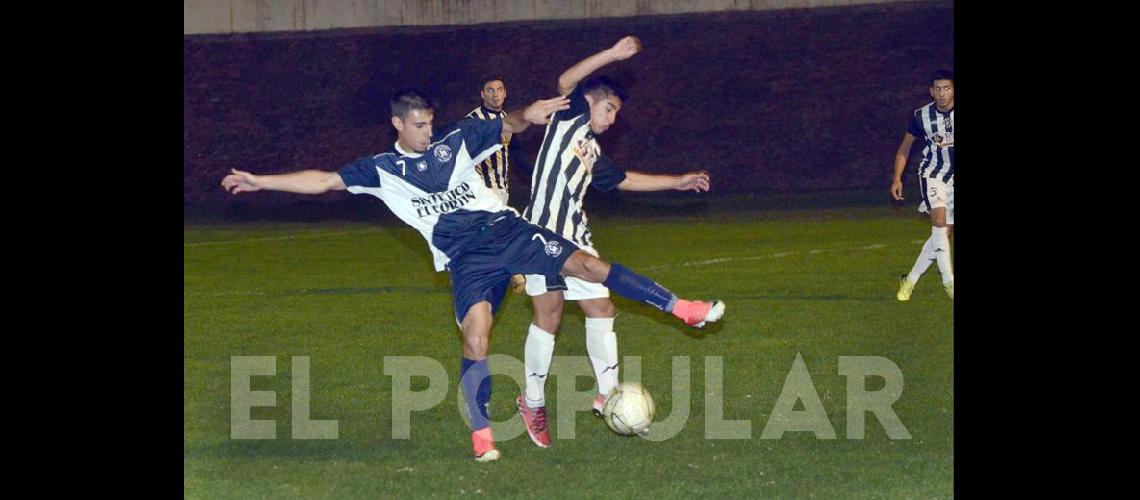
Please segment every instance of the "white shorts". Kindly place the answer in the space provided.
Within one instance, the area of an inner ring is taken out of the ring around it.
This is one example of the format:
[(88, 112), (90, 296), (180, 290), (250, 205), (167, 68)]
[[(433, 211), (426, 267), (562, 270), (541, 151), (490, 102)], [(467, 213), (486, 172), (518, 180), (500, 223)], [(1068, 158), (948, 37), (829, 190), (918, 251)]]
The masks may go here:
[(919, 205), (918, 210), (921, 213), (929, 213), (930, 209), (942, 207), (947, 211), (946, 223), (951, 226), (954, 222), (954, 184), (952, 179), (948, 184), (939, 179), (927, 178), (920, 178), (920, 188), (922, 195), (922, 201)]
[[(551, 291), (564, 290), (564, 300), (583, 300), (609, 297), (609, 289), (602, 284), (586, 281), (579, 278), (560, 276), (553, 282), (549, 282), (544, 275), (538, 274), (531, 275), (526, 276), (526, 293), (530, 296), (539, 296)], [(593, 247), (581, 246), (579, 248), (596, 257), (600, 256)]]

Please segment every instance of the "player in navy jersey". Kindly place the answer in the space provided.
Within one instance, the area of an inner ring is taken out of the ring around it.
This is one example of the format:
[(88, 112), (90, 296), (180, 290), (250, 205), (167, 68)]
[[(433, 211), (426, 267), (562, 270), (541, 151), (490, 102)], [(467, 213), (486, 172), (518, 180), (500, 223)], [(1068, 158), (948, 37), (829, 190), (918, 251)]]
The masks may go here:
[[(606, 77), (586, 78), (605, 65), (630, 58), (641, 50), (637, 37), (627, 36), (609, 48), (583, 59), (562, 73), (558, 80), (558, 93), (570, 96), (570, 107), (555, 114), (547, 128), (532, 175), (531, 201), (523, 216), (530, 222), (548, 229), (573, 242), (582, 250), (596, 256), (583, 204), (587, 189), (635, 191), (690, 190), (700, 192), (709, 190), (709, 176), (704, 172), (692, 172), (682, 175), (653, 175), (624, 170), (603, 154), (596, 138), (612, 125), (630, 96), (621, 85)], [(614, 331), (615, 309), (606, 285), (575, 278), (557, 276), (552, 280), (539, 274), (526, 277), (526, 291), (532, 298), (534, 311), (524, 348), (525, 390), (516, 403), (532, 441), (543, 449), (551, 445), (545, 399), (545, 383), (552, 358), (565, 300), (577, 301), (585, 315), (586, 345), (597, 383), (593, 409), (599, 416), (608, 394), (618, 383), (618, 349)]]
[(473, 450), (477, 461), (486, 462), (500, 458), (492, 436), (486, 408), (492, 394), (487, 360), (489, 338), (493, 319), (513, 274), (539, 274), (552, 280), (561, 274), (603, 283), (625, 297), (654, 305), (697, 327), (719, 320), (724, 310), (713, 303), (682, 300), (652, 280), (615, 263), (607, 263), (581, 250), (572, 242), (544, 228), (529, 224), (483, 184), (475, 165), (500, 149), (502, 132), (519, 133), (531, 123), (545, 124), (553, 113), (568, 108), (568, 98), (541, 100), (496, 120), (462, 120), (433, 133), (434, 103), (415, 90), (399, 92), (391, 101), (392, 122), (399, 138), (390, 150), (352, 162), (337, 171), (308, 170), (280, 175), (257, 175), (235, 169), (222, 180), (222, 186), (232, 194), (265, 190), (310, 194), (339, 190), (375, 196), (384, 202), (400, 219), (420, 232), (427, 242), (437, 271), (450, 271), (455, 318), (462, 334), (461, 384), (471, 422)]
[(908, 301), (918, 280), (933, 262), (937, 262), (942, 278), (944, 290), (953, 300), (954, 280), (951, 262), (949, 237), (954, 223), (954, 74), (946, 69), (935, 73), (930, 79), (930, 94), (934, 101), (914, 111), (903, 139), (896, 153), (893, 179), (890, 191), (895, 200), (903, 200), (901, 176), (906, 166), (911, 147), (917, 137), (923, 137), (923, 158), (919, 166), (918, 177), (922, 199), (917, 210), (929, 214), (932, 225), (931, 235), (925, 242), (910, 272), (900, 276), (897, 300)]

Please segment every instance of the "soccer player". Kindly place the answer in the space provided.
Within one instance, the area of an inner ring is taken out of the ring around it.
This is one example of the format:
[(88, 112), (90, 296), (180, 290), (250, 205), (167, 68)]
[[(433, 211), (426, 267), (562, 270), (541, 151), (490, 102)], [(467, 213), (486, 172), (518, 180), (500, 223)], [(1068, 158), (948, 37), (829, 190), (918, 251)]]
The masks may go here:
[[(504, 204), (508, 204), (509, 198), (509, 191), (508, 178), (510, 163), (510, 145), (512, 134), (508, 131), (504, 131), (502, 135), (502, 148), (479, 164), (476, 168), (486, 186), (501, 198)], [(480, 93), (483, 103), (465, 116), (469, 118), (491, 120), (503, 117), (505, 113), (503, 109), (507, 93), (503, 80), (499, 77), (491, 77), (484, 80)]]
[[(621, 85), (605, 77), (595, 77), (581, 81), (605, 65), (630, 58), (641, 49), (637, 37), (627, 36), (609, 48), (583, 59), (562, 73), (558, 80), (559, 94), (570, 96), (570, 107), (556, 113), (547, 128), (532, 176), (531, 202), (523, 215), (528, 221), (557, 233), (584, 251), (596, 256), (583, 204), (588, 186), (605, 192), (615, 189), (627, 191), (690, 190), (700, 192), (709, 190), (709, 176), (703, 172), (693, 172), (682, 175), (652, 175), (623, 170), (602, 153), (596, 138), (612, 125), (629, 96)], [(618, 356), (616, 335), (614, 331), (615, 309), (606, 285), (572, 277), (527, 275), (526, 291), (532, 298), (534, 312), (524, 348), (526, 375), (525, 392), (517, 398), (517, 405), (532, 441), (543, 449), (551, 445), (545, 403), (545, 380), (550, 367), (565, 300), (577, 301), (585, 315), (586, 345), (597, 383), (598, 392), (593, 403), (593, 411), (599, 416), (608, 394), (618, 383)]]
[(913, 112), (908, 128), (896, 153), (893, 180), (889, 191), (895, 200), (903, 200), (901, 176), (906, 166), (911, 147), (917, 136), (924, 140), (923, 158), (919, 166), (918, 176), (922, 198), (917, 211), (929, 214), (932, 225), (931, 235), (925, 242), (910, 272), (900, 277), (897, 300), (908, 301), (918, 280), (933, 262), (937, 262), (945, 291), (952, 301), (954, 294), (954, 280), (951, 262), (949, 237), (954, 221), (954, 79), (951, 71), (941, 70), (931, 75), (929, 92), (934, 101)]
[(491, 326), (512, 274), (538, 274), (553, 279), (561, 274), (603, 283), (629, 299), (648, 302), (696, 327), (720, 319), (724, 309), (712, 303), (680, 299), (655, 282), (616, 263), (610, 264), (578, 249), (574, 243), (546, 229), (528, 223), (484, 185), (474, 167), (501, 148), (502, 132), (521, 133), (530, 123), (545, 124), (552, 113), (569, 107), (565, 97), (536, 101), (524, 109), (494, 120), (462, 120), (433, 134), (434, 104), (418, 91), (411, 90), (398, 92), (391, 101), (391, 121), (399, 138), (390, 150), (349, 163), (338, 171), (309, 170), (277, 175), (257, 175), (235, 169), (221, 181), (222, 186), (232, 194), (265, 190), (317, 195), (332, 190), (346, 190), (354, 194), (367, 194), (381, 199), (398, 217), (423, 235), (433, 256), (436, 271), (450, 271), (455, 318), (462, 334), (461, 384), (470, 418), (475, 459), (483, 463), (499, 459), (500, 453), (495, 446), (486, 410), (491, 393), (487, 356)]
[[(504, 131), (502, 135), (502, 148), (479, 164), (476, 168), (486, 186), (502, 199), (504, 206), (509, 203), (509, 181), (511, 142), (512, 134), (508, 131)], [(482, 100), (482, 105), (469, 112), (465, 117), (474, 119), (489, 120), (501, 118), (506, 114), (503, 110), (507, 93), (503, 79), (497, 76), (492, 76), (484, 79), (480, 93)], [(522, 293), (525, 285), (525, 279), (523, 275), (513, 275), (511, 288), (517, 293)]]

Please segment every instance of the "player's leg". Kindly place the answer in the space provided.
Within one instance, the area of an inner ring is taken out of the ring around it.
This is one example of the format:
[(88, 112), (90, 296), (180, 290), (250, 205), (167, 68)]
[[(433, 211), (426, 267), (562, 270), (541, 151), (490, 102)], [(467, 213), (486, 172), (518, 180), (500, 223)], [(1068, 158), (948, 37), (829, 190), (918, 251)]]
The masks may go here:
[(473, 448), (477, 461), (492, 461), (499, 459), (499, 452), (496, 450), (486, 409), (490, 398), (490, 375), (487, 358), (490, 332), (493, 319), (491, 303), (482, 300), (469, 308), (460, 325), (463, 342), (463, 357), (461, 367), (461, 384), (464, 394), (471, 423)]
[(949, 231), (948, 226), (953, 222), (949, 215), (952, 204), (952, 186), (935, 179), (929, 181), (931, 197), (931, 203), (932, 243), (934, 255), (941, 275), (944, 288), (947, 294), (953, 299), (953, 283), (954, 279), (950, 252)]
[(504, 220), (496, 230), (495, 237), (506, 242), (505, 248), (500, 255), (500, 264), (506, 273), (541, 274), (549, 278), (560, 275), (579, 278), (596, 283), (601, 283), (618, 294), (631, 299), (648, 303), (681, 319), (691, 326), (699, 328), (710, 322), (715, 322), (723, 316), (725, 309), (724, 302), (691, 301), (680, 299), (659, 284), (620, 265), (607, 263), (580, 249), (572, 242), (546, 229), (515, 218)]
[(680, 299), (670, 291), (647, 277), (641, 275), (617, 263), (611, 264), (580, 250), (576, 250), (563, 264), (562, 271), (564, 275), (583, 279), (590, 282), (601, 283), (618, 294), (635, 301), (644, 302), (670, 313), (692, 326), (700, 328), (709, 322), (718, 321), (723, 315), (726, 306), (720, 301), (709, 302)]
[(585, 315), (586, 347), (596, 377), (598, 392), (592, 406), (594, 413), (600, 416), (602, 408), (609, 393), (617, 384), (619, 377), (619, 362), (616, 335), (614, 331), (615, 309), (613, 302), (607, 297), (577, 300)]
[[(934, 236), (930, 235), (924, 243), (909, 273), (900, 276), (899, 283), (899, 288), (896, 296), (898, 301), (908, 301), (912, 295), (914, 287), (919, 279), (936, 260), (934, 249)], [(919, 213), (930, 213), (933, 219), (933, 213), (930, 208), (931, 204), (930, 200), (931, 196), (926, 178), (919, 178), (922, 200), (918, 209)]]
[[(563, 309), (563, 294), (561, 290), (553, 290), (533, 296), (532, 301), (534, 310), (532, 323), (529, 328), (524, 350), (524, 364), (526, 371), (525, 392), (517, 398), (516, 403), (532, 441), (543, 449), (551, 445), (545, 401), (545, 386), (554, 350), (557, 332)], [(540, 283), (545, 290), (546, 286), (541, 276), (534, 277), (528, 276), (528, 286), (532, 289)]]
[(482, 462), (492, 461), (499, 458), (491, 431), (488, 408), (492, 393), (492, 386), (488, 363), (489, 339), (494, 317), (510, 282), (510, 277), (497, 267), (497, 256), (471, 252), (449, 264), (456, 317), (462, 334), (463, 352), (460, 369), (461, 387), (464, 394), (472, 431), (472, 441), (476, 459)]

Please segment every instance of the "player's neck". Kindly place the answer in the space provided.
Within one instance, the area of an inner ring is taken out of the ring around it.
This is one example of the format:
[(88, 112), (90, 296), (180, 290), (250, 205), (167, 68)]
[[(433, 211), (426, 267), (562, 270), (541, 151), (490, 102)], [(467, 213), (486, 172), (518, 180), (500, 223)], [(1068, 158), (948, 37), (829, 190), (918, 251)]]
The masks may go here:
[(935, 105), (936, 109), (940, 112), (944, 113), (948, 113), (954, 109), (954, 103), (950, 102), (946, 108), (939, 107), (936, 103)]
[(420, 156), (424, 153), (415, 152), (414, 148), (408, 146), (403, 144), (399, 139), (395, 144), (395, 148), (397, 152), (404, 156), (416, 157)]

